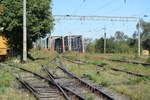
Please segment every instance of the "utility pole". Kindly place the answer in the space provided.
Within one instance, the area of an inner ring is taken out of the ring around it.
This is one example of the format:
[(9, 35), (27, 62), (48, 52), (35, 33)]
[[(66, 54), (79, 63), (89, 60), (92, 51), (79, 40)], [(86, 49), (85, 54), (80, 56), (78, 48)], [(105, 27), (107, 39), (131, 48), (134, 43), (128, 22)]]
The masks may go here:
[(104, 32), (104, 54), (106, 54), (106, 28), (105, 27), (103, 28)]
[(26, 21), (26, 0), (23, 0), (23, 61), (26, 62), (27, 60), (27, 34)]
[(140, 21), (140, 17), (139, 19), (138, 28), (138, 56), (142, 55), (141, 54), (141, 42), (140, 29), (141, 25)]

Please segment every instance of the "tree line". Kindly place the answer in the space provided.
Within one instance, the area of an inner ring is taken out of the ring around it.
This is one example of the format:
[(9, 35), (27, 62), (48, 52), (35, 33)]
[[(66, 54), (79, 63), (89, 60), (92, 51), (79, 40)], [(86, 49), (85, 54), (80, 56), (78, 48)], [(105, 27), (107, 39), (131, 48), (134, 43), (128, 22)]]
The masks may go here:
[[(115, 35), (111, 37), (106, 39), (107, 42), (106, 47), (106, 53), (125, 53), (132, 54), (130, 53), (134, 54), (137, 53), (138, 49), (138, 33), (135, 31), (132, 36), (133, 37), (130, 37), (126, 35), (121, 31), (116, 31)], [(142, 31), (140, 35), (141, 35), (141, 43), (142, 49), (150, 51), (150, 22), (146, 22), (142, 20), (139, 22), (141, 23), (141, 27)], [(89, 40), (91, 39), (86, 39), (87, 43), (88, 42), (86, 47), (86, 51), (92, 53), (103, 53), (104, 51), (104, 38), (99, 38), (101, 39), (97, 39), (93, 41)], [(139, 27), (137, 23), (137, 28)]]
[[(1, 1), (0, 2), (0, 27), (3, 27), (2, 35), (4, 35), (8, 40), (9, 48), (14, 51), (18, 52), (19, 56), (22, 52), (23, 48), (23, 9), (23, 0), (3, 0)], [(27, 0), (27, 44), (28, 52), (32, 47), (32, 43), (36, 41), (38, 39), (42, 37), (44, 37), (53, 30), (54, 22), (53, 24), (54, 19), (53, 19), (51, 7), (52, 5), (52, 0)]]

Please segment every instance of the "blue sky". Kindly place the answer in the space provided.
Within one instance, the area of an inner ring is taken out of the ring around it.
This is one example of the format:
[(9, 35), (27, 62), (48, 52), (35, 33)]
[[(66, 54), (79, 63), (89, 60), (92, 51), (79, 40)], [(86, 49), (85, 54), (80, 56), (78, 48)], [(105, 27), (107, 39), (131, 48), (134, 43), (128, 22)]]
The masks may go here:
[[(86, 15), (90, 16), (94, 15), (101, 16), (135, 16), (143, 18), (144, 15), (148, 15), (149, 17), (143, 19), (150, 22), (150, 8), (149, 3), (150, 5), (150, 0), (126, 0), (126, 2), (123, 1), (125, 0), (53, 0), (53, 6), (52, 12), (53, 10), (53, 15), (58, 15), (56, 14), (63, 15)], [(64, 20), (60, 21), (56, 21), (55, 24), (54, 33), (53, 31), (52, 35), (61, 35), (66, 36), (64, 35), (78, 34), (82, 35), (85, 37), (94, 38), (98, 38), (103, 37), (103, 32), (105, 32), (101, 29), (104, 27), (106, 27), (107, 36), (109, 37), (114, 35), (116, 31), (122, 31), (126, 34), (130, 36), (132, 36), (133, 32), (136, 31), (135, 24), (136, 26), (137, 22), (118, 22), (112, 21), (114, 22), (108, 21), (83, 21), (73, 20), (75, 21), (69, 20), (66, 21)]]

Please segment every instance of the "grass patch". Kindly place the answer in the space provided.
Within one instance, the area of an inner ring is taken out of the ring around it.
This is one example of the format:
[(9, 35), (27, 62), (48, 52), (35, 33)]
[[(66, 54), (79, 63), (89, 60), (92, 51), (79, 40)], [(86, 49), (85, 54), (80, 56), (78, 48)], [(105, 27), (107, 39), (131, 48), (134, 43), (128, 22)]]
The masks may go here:
[(85, 78), (89, 78), (88, 79), (93, 81), (99, 84), (100, 85), (105, 86), (105, 87), (110, 85), (108, 81), (106, 80), (105, 79), (103, 76), (100, 76), (93, 73), (87, 73), (83, 74), (84, 79)]
[(19, 93), (21, 92), (17, 91), (16, 86), (15, 76), (14, 75), (16, 71), (17, 73), (17, 69), (16, 69), (12, 67), (4, 66), (0, 66), (0, 100), (35, 100), (32, 96), (30, 97), (26, 95), (23, 94), (25, 93)]
[(0, 88), (3, 87), (10, 87), (10, 84), (13, 79), (13, 78), (10, 74), (4, 73), (6, 74), (1, 74), (0, 77), (1, 81), (0, 79)]
[(77, 59), (73, 56), (68, 56), (67, 58), (71, 60), (75, 60)]
[[(74, 64), (63, 59), (62, 60), (63, 63), (66, 68), (73, 73), (80, 77), (81, 76), (103, 86), (111, 88), (116, 91), (130, 97), (131, 99), (132, 100), (149, 100), (150, 96), (150, 87), (149, 85), (150, 79), (146, 78), (140, 78), (120, 72), (115, 72), (111, 70), (109, 70), (113, 67), (123, 69), (137, 73), (148, 75), (150, 75), (150, 68), (146, 67), (141, 66), (143, 65), (138, 65), (122, 63), (111, 62), (104, 59), (101, 59), (101, 57), (108, 57), (116, 59), (129, 60), (130, 58), (135, 59), (131, 57), (133, 56), (119, 55), (115, 55), (91, 54), (85, 54), (69, 53), (65, 53), (65, 57), (66, 55), (70, 60), (81, 59), (89, 61), (91, 64), (80, 65)], [(6, 67), (1, 67), (0, 65), (0, 100), (34, 100), (34, 98), (32, 97), (24, 97), (23, 93), (18, 93), (15, 88), (14, 86), (16, 83), (15, 81), (14, 83), (15, 77), (11, 75), (18, 73), (22, 74), (20, 72), (14, 68)], [(46, 58), (33, 61), (28, 61), (27, 63), (23, 64), (17, 63), (17, 66), (25, 68), (36, 72), (40, 72), (41, 66), (42, 65), (46, 65), (50, 67), (54, 67), (55, 65), (54, 64), (50, 64), (49, 61), (54, 58), (57, 54), (57, 53), (44, 50), (42, 51), (33, 51), (35, 50), (31, 51), (32, 56), (36, 58)], [(100, 62), (107, 63), (109, 64), (105, 67), (100, 67), (94, 66), (98, 64), (103, 64)], [(95, 98), (89, 94), (87, 94), (87, 100), (94, 100)], [(144, 59), (140, 58), (136, 58), (140, 61), (144, 61), (145, 57)], [(96, 73), (99, 72), (99, 74)], [(55, 69), (54, 72), (55, 74)]]
[(135, 85), (143, 81), (150, 81), (150, 79), (148, 78), (137, 77), (137, 78), (129, 80), (124, 84), (131, 85)]
[(126, 62), (127, 58), (126, 56), (123, 56), (119, 59), (121, 60), (125, 60)]
[[(17, 74), (22, 75), (30, 75), (26, 73), (21, 73), (23, 72), (13, 67), (5, 66), (0, 66), (0, 100), (35, 100), (35, 98), (31, 95), (28, 94), (30, 93), (24, 92), (19, 91), (16, 87), (18, 83), (17, 82), (15, 78), (15, 77)], [(48, 62), (55, 56), (56, 56), (57, 53), (52, 53), (46, 50), (41, 51), (37, 51), (33, 50), (32, 52), (31, 50), (31, 55), (36, 58), (41, 58), (43, 59), (39, 59), (34, 61), (29, 60), (25, 63), (24, 64), (20, 63), (14, 63), (14, 59), (15, 60), (20, 58), (11, 58), (9, 61), (5, 62), (5, 63), (20, 67), (22, 67), (29, 70), (37, 72), (37, 73), (40, 72), (41, 66), (41, 65), (45, 65), (49, 66), (52, 65)]]
[[(91, 80), (97, 84), (99, 84), (105, 86), (114, 90), (129, 97), (132, 100), (149, 100), (150, 96), (150, 88), (149, 84), (150, 80), (149, 78), (142, 78), (130, 75), (126, 73), (112, 71), (111, 68), (114, 67), (126, 70), (137, 73), (147, 75), (149, 76), (150, 74), (150, 68), (148, 67), (144, 67), (143, 65), (139, 65), (124, 63), (118, 63), (109, 61), (105, 59), (101, 59), (106, 57), (108, 58), (124, 60), (131, 60), (129, 61), (135, 60), (141, 62), (145, 62), (146, 60), (146, 58), (140, 57), (136, 57), (133, 55), (127, 55), (105, 54), (107, 55), (101, 54), (95, 54), (89, 55), (89, 54), (85, 54), (80, 57), (80, 59), (86, 60), (85, 59), (89, 61), (91, 63), (89, 64), (88, 64), (77, 66), (75, 64), (65, 61), (62, 62), (67, 66), (67, 68), (73, 73), (79, 76), (83, 76), (81, 77), (84, 78)], [(106, 63), (109, 64), (105, 67), (98, 67), (94, 65), (96, 64), (101, 64), (100, 62)], [(67, 56), (74, 56), (75, 59), (79, 59), (74, 53), (70, 53), (72, 54), (67, 54)], [(86, 55), (88, 55), (87, 58)], [(99, 74), (96, 73), (99, 72)]]
[(90, 94), (86, 94), (85, 96), (86, 100), (95, 100), (95, 99), (94, 95)]
[(150, 63), (150, 57), (148, 57), (146, 61), (146, 63)]
[(85, 60), (89, 60), (91, 56), (87, 54), (87, 55), (84, 56)]
[[(131, 100), (149, 100), (150, 96), (149, 94), (150, 90), (146, 89), (148, 90), (146, 91), (145, 92), (146, 88), (149, 88), (148, 84), (143, 87), (139, 87), (138, 85), (129, 86), (131, 85), (121, 85), (117, 87), (112, 87), (117, 91), (128, 96)], [(145, 83), (140, 83), (140, 85), (143, 85)]]

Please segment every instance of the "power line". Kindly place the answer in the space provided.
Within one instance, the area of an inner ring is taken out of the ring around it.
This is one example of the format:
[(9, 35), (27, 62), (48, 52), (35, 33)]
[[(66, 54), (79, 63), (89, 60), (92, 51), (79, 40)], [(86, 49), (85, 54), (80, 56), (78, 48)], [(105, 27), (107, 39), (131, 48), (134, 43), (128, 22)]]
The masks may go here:
[(121, 7), (121, 5), (117, 7), (113, 9), (112, 9), (108, 12), (106, 13), (110, 13), (108, 14), (121, 10), (122, 5)]
[(109, 7), (107, 6), (111, 4), (115, 1), (113, 0), (109, 0), (108, 2), (103, 5), (92, 12), (90, 13), (95, 13), (106, 7)]
[(73, 11), (73, 14), (76, 14), (78, 10), (82, 7), (86, 0), (83, 0), (79, 6), (78, 8)]
[(124, 3), (126, 3), (126, 0), (124, 0)]

